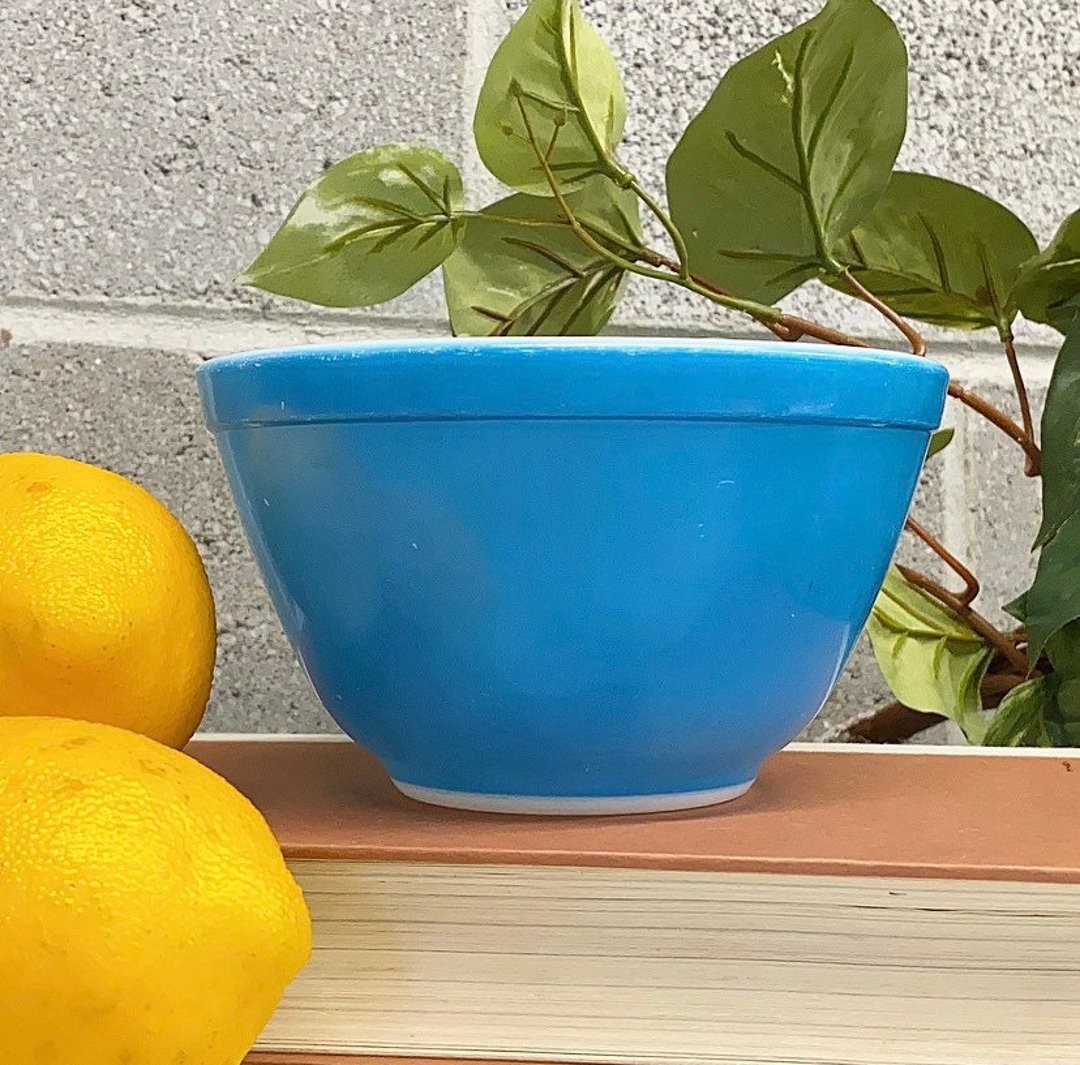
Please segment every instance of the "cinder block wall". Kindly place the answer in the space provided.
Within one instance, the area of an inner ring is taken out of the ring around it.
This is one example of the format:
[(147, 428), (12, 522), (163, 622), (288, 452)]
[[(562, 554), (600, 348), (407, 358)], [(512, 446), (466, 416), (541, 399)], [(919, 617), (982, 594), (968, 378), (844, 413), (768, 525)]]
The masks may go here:
[[(331, 730), (284, 642), (236, 523), (212, 443), (201, 425), (191, 373), (202, 358), (247, 347), (348, 337), (438, 334), (445, 329), (438, 281), (372, 313), (320, 313), (233, 287), (231, 279), (273, 231), (297, 193), (325, 164), (371, 143), (417, 139), (438, 146), (460, 161), (476, 206), (495, 193), (470, 148), (471, 107), (488, 58), (517, 8), (518, 0), (277, 0), (138, 0), (71, 5), (60, 0), (6, 0), (0, 17), (0, 449), (54, 450), (103, 464), (141, 481), (176, 511), (198, 541), (218, 595), (221, 647), (216, 690), (205, 726), (213, 730)], [(973, 184), (1019, 211), (1044, 241), (1065, 212), (1080, 205), (1080, 144), (1076, 137), (1080, 32), (1074, 0), (883, 0), (907, 36), (912, 54), (912, 127), (901, 164)], [(659, 190), (666, 153), (729, 62), (814, 11), (814, 0), (583, 0), (586, 11), (610, 41), (625, 71), (631, 108), (623, 156)], [(958, 438), (927, 477), (917, 503), (922, 519), (983, 577), (992, 604), (1020, 589), (1028, 578), (1036, 492), (1022, 477), (1014, 448), (964, 411), (949, 410)], [(617, 322), (618, 331), (745, 333), (745, 325), (664, 289), (634, 284)], [(974, 334), (935, 348), (959, 380), (1011, 405), (1006, 367), (988, 335)], [(869, 653), (861, 646), (812, 735), (822, 735), (829, 724), (888, 700)], [(885, 343), (895, 343), (874, 317), (819, 288), (793, 297), (791, 306)], [(1054, 335), (1029, 328), (1022, 349), (1025, 369), (1039, 401), (1048, 377)]]

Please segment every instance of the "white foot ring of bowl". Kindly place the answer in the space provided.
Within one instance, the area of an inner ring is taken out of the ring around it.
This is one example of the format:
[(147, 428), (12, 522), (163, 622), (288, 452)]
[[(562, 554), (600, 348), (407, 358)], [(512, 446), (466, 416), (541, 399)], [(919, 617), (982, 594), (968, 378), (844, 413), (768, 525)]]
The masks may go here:
[(639, 814), (692, 809), (728, 802), (745, 794), (753, 783), (752, 779), (745, 782), (712, 789), (676, 793), (618, 796), (575, 797), (551, 796), (521, 796), (462, 792), (416, 785), (394, 780), (395, 788), (408, 797), (427, 804), (481, 812), (539, 815), (616, 815)]

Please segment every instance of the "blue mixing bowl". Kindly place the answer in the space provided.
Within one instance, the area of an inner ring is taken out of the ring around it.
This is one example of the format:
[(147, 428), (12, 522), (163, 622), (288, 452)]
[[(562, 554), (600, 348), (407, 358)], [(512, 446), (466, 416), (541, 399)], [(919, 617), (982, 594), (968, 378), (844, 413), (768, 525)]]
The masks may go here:
[(807, 725), (829, 694), (871, 607), (907, 513), (931, 430), (939, 424), (948, 380), (943, 367), (908, 355), (822, 346), (682, 339), (394, 340), (247, 353), (211, 360), (197, 374), (208, 422), (216, 436), (243, 523), (286, 632), (325, 706), (345, 731), (382, 761), (401, 791), (425, 801), (486, 810), (617, 813), (682, 808), (735, 798), (750, 786), (763, 761)]

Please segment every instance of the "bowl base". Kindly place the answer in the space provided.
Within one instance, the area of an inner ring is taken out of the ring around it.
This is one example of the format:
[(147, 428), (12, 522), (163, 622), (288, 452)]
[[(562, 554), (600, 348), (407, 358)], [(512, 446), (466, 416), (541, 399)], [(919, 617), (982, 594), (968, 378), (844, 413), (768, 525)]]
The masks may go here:
[(727, 802), (744, 795), (753, 784), (752, 780), (716, 788), (684, 792), (618, 796), (542, 796), (472, 793), (429, 787), (393, 780), (395, 787), (406, 796), (426, 804), (482, 812), (549, 816), (608, 815), (642, 814), (693, 809)]

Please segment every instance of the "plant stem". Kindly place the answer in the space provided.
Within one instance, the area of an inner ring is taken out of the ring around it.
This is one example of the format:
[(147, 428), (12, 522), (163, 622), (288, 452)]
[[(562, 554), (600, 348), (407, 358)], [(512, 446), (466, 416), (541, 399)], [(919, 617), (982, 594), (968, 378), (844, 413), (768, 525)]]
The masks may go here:
[(909, 516), (905, 523), (906, 528), (913, 533), (925, 544), (950, 568), (961, 578), (965, 585), (964, 591), (955, 598), (966, 607), (976, 598), (980, 590), (979, 582), (969, 570), (928, 530), (913, 518)]
[(691, 278), (688, 262), (688, 253), (684, 238), (668, 214), (646, 190), (635, 175), (631, 180), (630, 188), (661, 223), (672, 241), (678, 257), (678, 262), (675, 266), (675, 272), (686, 281)]
[[(805, 336), (811, 336), (821, 341), (841, 346), (860, 347), (870, 347), (864, 341), (834, 329), (806, 319), (783, 312), (777, 312), (777, 317), (767, 320), (757, 319), (781, 339), (788, 342), (796, 341)], [(707, 291), (724, 296), (728, 295), (724, 290), (704, 278), (691, 274), (690, 280)], [(669, 258), (652, 252), (655, 257), (655, 264), (664, 266), (673, 272), (678, 270), (678, 264)]]
[(1041, 463), (1041, 457), (1039, 450), (1020, 425), (998, 408), (981, 397), (953, 381), (949, 383), (948, 394), (984, 417), (1021, 446), (1028, 458), (1028, 462)]
[(1013, 335), (1010, 328), (1003, 331), (1001, 338), (1016, 392), (1021, 412), (1023, 430), (1026, 440), (1024, 447), (1026, 457), (1025, 474), (1030, 477), (1039, 475), (1041, 468), (1041, 453), (1036, 443), (1030, 404), (1014, 344)]
[(779, 337), (786, 341), (795, 341), (804, 336), (811, 336), (823, 342), (843, 346), (862, 348), (870, 348), (869, 344), (860, 339), (813, 321), (782, 312), (774, 322), (787, 332)]
[[(981, 397), (954, 383), (949, 384), (949, 394), (977, 412), (1008, 435), (1022, 447), (1026, 456), (1025, 473), (1029, 476), (1037, 475), (1041, 467), (1041, 454), (1035, 442), (1030, 407), (1010, 331), (1004, 331), (1002, 337), (1020, 404), (1024, 425), (1019, 425), (1004, 412)], [(876, 309), (902, 333), (911, 345), (913, 354), (924, 357), (927, 349), (924, 338), (916, 329), (860, 283), (846, 268), (841, 275), (851, 286), (860, 299)]]
[[(555, 7), (555, 17), (558, 21), (555, 35), (559, 64), (563, 78), (564, 85), (581, 120), (580, 125), (594, 151), (597, 161), (607, 175), (622, 187), (629, 187), (631, 175), (609, 151), (594, 126), (581, 90), (581, 84), (575, 72), (577, 56), (571, 54), (568, 48), (574, 37), (574, 5), (568, 0), (557, 0)], [(529, 126), (528, 117), (522, 114), (527, 130)], [(535, 148), (535, 139), (529, 129), (529, 136)], [(563, 32), (565, 19), (565, 27), (568, 32)], [(518, 100), (521, 108), (521, 99), (519, 95)]]
[(897, 568), (908, 582), (928, 593), (948, 607), (968, 624), (970, 628), (981, 636), (991, 645), (1021, 673), (1026, 674), (1028, 670), (1027, 658), (1009, 639), (986, 619), (958, 597), (933, 580), (905, 566), (897, 564)]
[[(706, 297), (717, 303), (760, 320), (779, 320), (782, 316), (779, 310), (756, 302), (711, 292), (700, 285), (691, 278), (672, 274), (667, 271), (648, 266), (643, 266), (618, 254), (597, 241), (576, 216), (568, 203), (544, 153), (540, 148), (522, 98), (518, 94), (517, 103), (530, 142), (554, 197), (575, 234), (588, 247), (597, 254), (607, 259), (627, 272), (676, 284)], [(635, 252), (635, 258), (645, 258), (640, 252)]]
[[(809, 332), (820, 339), (847, 346), (867, 346), (857, 339), (790, 315), (781, 313), (775, 320), (758, 320), (784, 341), (796, 341)], [(622, 250), (624, 257), (640, 261), (676, 274), (680, 273), (679, 263), (648, 247), (628, 244), (625, 239), (612, 231), (591, 221), (576, 219), (577, 224), (597, 237)], [(461, 211), (457, 217), (474, 218), (515, 226), (542, 228), (558, 225), (574, 228), (574, 222), (565, 216), (560, 220), (527, 219), (494, 214), (488, 211)], [(721, 296), (728, 296), (726, 292), (696, 275), (687, 276), (702, 288)], [(672, 283), (677, 279), (665, 273), (661, 279)]]
[(985, 677), (980, 687), (982, 695), (992, 697), (999, 695), (1004, 695), (1027, 680), (1024, 675), (1016, 673), (992, 673)]
[[(618, 254), (595, 239), (588, 227), (577, 218), (563, 193), (547, 159), (547, 153), (541, 149), (520, 94), (517, 101), (527, 136), (555, 199), (567, 222), (581, 241), (593, 251), (627, 272), (677, 285), (724, 307), (748, 315), (767, 327), (783, 340), (790, 341), (806, 336), (841, 346), (870, 347), (863, 341), (815, 322), (782, 312), (778, 308), (732, 296), (708, 281), (684, 271), (685, 260), (677, 262), (649, 248), (630, 248), (623, 240), (616, 238), (614, 243), (634, 258)], [(638, 182), (631, 174), (628, 179), (630, 188)], [(657, 204), (658, 217), (667, 218)], [(674, 241), (677, 230), (672, 224), (671, 232)], [(646, 202), (655, 203), (650, 197)]]
[(909, 323), (858, 281), (848, 269), (844, 269), (841, 275), (848, 283), (860, 299), (875, 309), (902, 333), (911, 346), (913, 354), (921, 357), (926, 355), (927, 349), (925, 341), (921, 334)]

